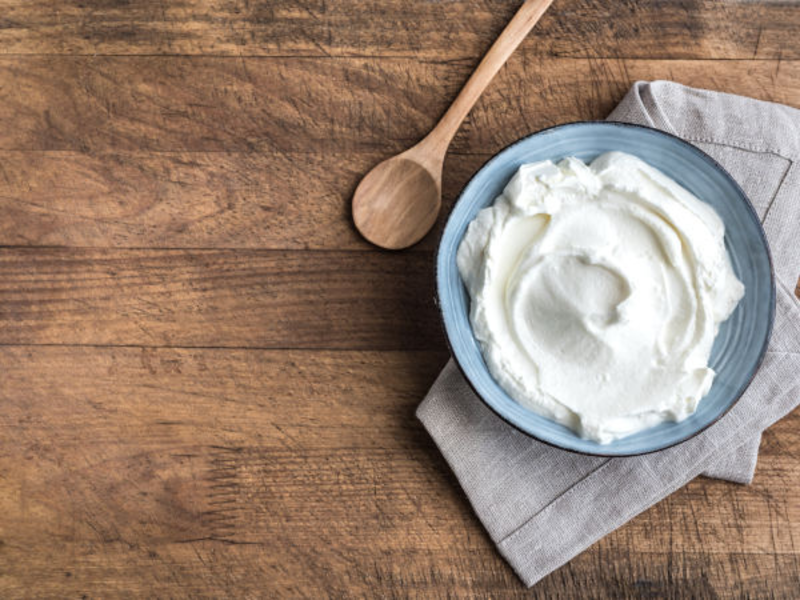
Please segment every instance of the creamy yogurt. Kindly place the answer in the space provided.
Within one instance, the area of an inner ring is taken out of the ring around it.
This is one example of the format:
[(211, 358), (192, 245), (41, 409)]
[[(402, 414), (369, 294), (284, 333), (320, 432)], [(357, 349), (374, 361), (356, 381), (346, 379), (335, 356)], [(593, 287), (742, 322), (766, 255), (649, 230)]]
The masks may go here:
[(715, 374), (707, 363), (719, 323), (728, 318), (745, 292), (735, 275), (723, 243), (724, 225), (714, 210), (665, 175), (634, 156), (613, 151), (598, 157), (589, 166), (574, 158), (523, 165), (493, 204), (480, 212), (469, 227), (456, 255), (459, 269), (471, 297), (470, 321), (491, 374), (513, 399), (532, 410), (569, 427), (584, 437), (604, 444), (666, 421), (681, 421), (693, 413), (710, 388)]

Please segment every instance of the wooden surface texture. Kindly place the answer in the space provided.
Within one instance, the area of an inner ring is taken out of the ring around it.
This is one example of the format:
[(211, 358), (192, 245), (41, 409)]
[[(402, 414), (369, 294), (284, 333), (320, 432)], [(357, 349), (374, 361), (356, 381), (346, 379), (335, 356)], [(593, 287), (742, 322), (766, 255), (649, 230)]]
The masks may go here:
[[(349, 201), (359, 177), (377, 162), (411, 145), (432, 128), (520, 1), (198, 0), (0, 0), (0, 558), (0, 598), (208, 597), (516, 597), (573, 598), (798, 597), (800, 575), (800, 414), (794, 413), (764, 433), (756, 478), (749, 487), (700, 478), (627, 524), (527, 591), (496, 552), (449, 470), (412, 413), (449, 356), (432, 299), (436, 230), (410, 251), (394, 254), (376, 250), (359, 238), (350, 221)], [(443, 214), (483, 160), (521, 135), (559, 122), (604, 117), (636, 79), (666, 79), (800, 106), (800, 5), (726, 0), (557, 0), (475, 106), (454, 140), (443, 171)]]

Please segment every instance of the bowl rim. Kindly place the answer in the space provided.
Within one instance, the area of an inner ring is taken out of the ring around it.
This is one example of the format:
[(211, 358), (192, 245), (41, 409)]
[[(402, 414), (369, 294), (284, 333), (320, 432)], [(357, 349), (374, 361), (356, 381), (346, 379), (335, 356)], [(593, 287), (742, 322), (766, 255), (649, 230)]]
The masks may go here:
[[(709, 428), (723, 418), (739, 401), (752, 382), (762, 365), (772, 335), (776, 308), (776, 287), (772, 254), (761, 220), (749, 197), (729, 172), (716, 160), (701, 149), (676, 135), (650, 126), (611, 120), (578, 120), (554, 125), (529, 133), (506, 145), (484, 161), (464, 185), (450, 209), (437, 238), (434, 265), (436, 290), (435, 299), (440, 322), (450, 355), (467, 383), (478, 399), (497, 416), (503, 421), (524, 435), (548, 446), (579, 455), (618, 458), (642, 456), (672, 448), (695, 437)], [(450, 337), (440, 296), (440, 274), (439, 259), (442, 252), (442, 242), (454, 210), (462, 200), (465, 191), (482, 171), (503, 153), (533, 137), (549, 131), (585, 125), (595, 125), (645, 130), (674, 140), (712, 165), (726, 177), (745, 201), (745, 205), (756, 223), (758, 232), (765, 250), (769, 266), (770, 299), (767, 330), (756, 361), (747, 379), (736, 392), (726, 408), (716, 417), (696, 430), (678, 439), (651, 449), (637, 452), (618, 452), (586, 451), (561, 445), (553, 441), (544, 439), (528, 431), (512, 421), (490, 404), (476, 388), (456, 353)]]

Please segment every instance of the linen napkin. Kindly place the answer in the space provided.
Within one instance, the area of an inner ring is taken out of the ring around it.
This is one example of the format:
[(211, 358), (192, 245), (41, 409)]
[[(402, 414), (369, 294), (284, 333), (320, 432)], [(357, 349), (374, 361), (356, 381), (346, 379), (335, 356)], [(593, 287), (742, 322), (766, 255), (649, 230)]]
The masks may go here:
[(739, 402), (718, 422), (699, 435), (675, 447), (645, 456), (611, 459), (574, 454), (544, 445), (515, 430), (496, 416), (474, 394), (451, 359), (416, 412), (452, 469), (497, 548), (528, 587), (632, 518), (701, 474), (748, 484), (754, 472), (761, 432), (800, 404), (800, 304), (794, 294), (800, 266), (800, 111), (781, 105), (659, 81), (637, 82), (608, 119), (643, 124), (669, 132), (701, 148), (724, 166), (748, 194), (762, 221), (773, 255), (777, 291), (776, 314), (771, 342), (761, 368)]

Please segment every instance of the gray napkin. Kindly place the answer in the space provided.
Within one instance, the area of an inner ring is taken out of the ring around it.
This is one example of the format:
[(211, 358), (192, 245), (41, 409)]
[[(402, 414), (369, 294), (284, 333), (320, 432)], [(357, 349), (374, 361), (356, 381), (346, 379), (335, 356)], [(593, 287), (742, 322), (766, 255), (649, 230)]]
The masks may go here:
[(739, 403), (721, 420), (701, 434), (673, 448), (644, 456), (609, 459), (568, 453), (537, 442), (502, 422), (475, 396), (452, 361), (445, 368), (416, 412), (456, 475), (476, 513), (500, 551), (528, 587), (606, 535), (701, 474), (747, 484), (753, 476), (762, 431), (800, 404), (800, 304), (793, 293), (800, 269), (800, 111), (785, 106), (658, 81), (636, 83), (608, 119), (648, 125), (674, 134), (705, 150), (730, 172), (750, 197), (762, 221), (773, 253), (777, 292), (776, 315), (772, 339), (761, 368)]

